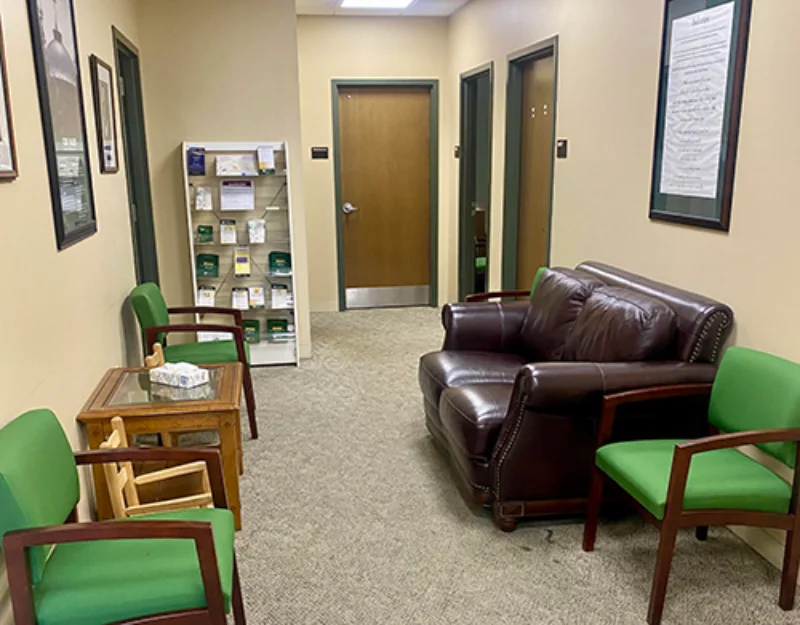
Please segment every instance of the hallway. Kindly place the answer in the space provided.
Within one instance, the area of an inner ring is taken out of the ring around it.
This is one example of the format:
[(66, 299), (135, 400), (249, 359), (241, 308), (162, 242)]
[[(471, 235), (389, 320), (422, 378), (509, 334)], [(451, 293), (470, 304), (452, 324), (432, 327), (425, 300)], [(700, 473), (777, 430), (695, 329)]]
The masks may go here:
[[(641, 625), (644, 620), (657, 542), (657, 533), (635, 517), (601, 527), (597, 551), (590, 555), (580, 551), (581, 522), (543, 522), (525, 525), (513, 534), (502, 534), (485, 514), (469, 511), (457, 491), (446, 462), (426, 432), (415, 374), (419, 354), (440, 348), (442, 334), (437, 310), (422, 308), (313, 315), (314, 358), (299, 368), (255, 369), (262, 435), (258, 442), (245, 440), (245, 475), (241, 477), (245, 527), (236, 539), (249, 622), (256, 625), (343, 624), (544, 624)], [(778, 572), (728, 531), (717, 529), (703, 546), (688, 531), (679, 538), (665, 618), (665, 624), (786, 624), (795, 622), (796, 615), (783, 613), (777, 606)]]

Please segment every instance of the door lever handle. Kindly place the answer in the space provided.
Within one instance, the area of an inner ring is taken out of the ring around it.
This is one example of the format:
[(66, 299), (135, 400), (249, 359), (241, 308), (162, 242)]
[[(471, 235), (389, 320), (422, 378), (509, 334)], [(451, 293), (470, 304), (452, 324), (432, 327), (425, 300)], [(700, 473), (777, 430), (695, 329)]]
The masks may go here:
[(344, 214), (348, 215), (359, 210), (358, 207), (352, 205), (352, 204), (348, 202), (343, 205), (342, 210)]

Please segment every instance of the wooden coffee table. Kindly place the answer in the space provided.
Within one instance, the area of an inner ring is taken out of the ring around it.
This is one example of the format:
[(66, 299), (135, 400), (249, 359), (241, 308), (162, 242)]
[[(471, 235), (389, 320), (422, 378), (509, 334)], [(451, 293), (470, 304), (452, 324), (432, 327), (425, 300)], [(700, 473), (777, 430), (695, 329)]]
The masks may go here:
[[(111, 432), (110, 418), (118, 415), (123, 419), (129, 435), (190, 432), (217, 430), (219, 434), (223, 471), (229, 506), (235, 517), (236, 529), (241, 529), (240, 495), (238, 478), (241, 466), (241, 441), (240, 408), (242, 390), (243, 370), (241, 363), (226, 363), (204, 366), (210, 373), (210, 383), (194, 389), (177, 389), (150, 384), (147, 368), (115, 368), (108, 371), (77, 417), (77, 421), (85, 425), (90, 449), (97, 449)], [(105, 476), (101, 465), (94, 465), (93, 470), (98, 519), (105, 520), (113, 518)]]

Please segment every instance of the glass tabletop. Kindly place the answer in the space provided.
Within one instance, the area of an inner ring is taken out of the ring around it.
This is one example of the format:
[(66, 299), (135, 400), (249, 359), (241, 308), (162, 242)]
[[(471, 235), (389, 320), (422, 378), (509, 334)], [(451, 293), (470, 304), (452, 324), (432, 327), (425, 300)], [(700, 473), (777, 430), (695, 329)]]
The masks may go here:
[(138, 404), (214, 400), (218, 398), (219, 383), (224, 369), (220, 367), (208, 367), (209, 375), (209, 383), (188, 389), (174, 387), (151, 383), (148, 372), (124, 372), (122, 380), (110, 399), (107, 405), (116, 406)]

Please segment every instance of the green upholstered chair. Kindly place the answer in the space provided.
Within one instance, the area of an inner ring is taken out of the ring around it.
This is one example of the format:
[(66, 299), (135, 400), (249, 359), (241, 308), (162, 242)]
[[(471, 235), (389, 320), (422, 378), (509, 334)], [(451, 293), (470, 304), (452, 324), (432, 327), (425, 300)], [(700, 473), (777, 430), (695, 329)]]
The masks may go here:
[[(597, 453), (584, 536), (584, 551), (592, 551), (594, 547), (604, 481), (609, 477), (633, 499), (644, 516), (660, 528), (660, 539), (647, 622), (654, 625), (660, 623), (678, 528), (696, 527), (699, 540), (705, 540), (709, 525), (746, 525), (787, 530), (787, 536), (779, 604), (785, 611), (793, 609), (800, 558), (800, 479), (797, 472), (800, 458), (800, 365), (771, 355), (740, 347), (732, 347), (725, 353), (713, 385), (686, 385), (682, 387), (646, 389), (606, 396), (599, 429)], [(682, 395), (710, 394), (709, 421), (713, 432), (723, 433), (691, 441), (659, 440), (622, 442), (605, 445), (612, 431), (616, 409), (623, 404)], [(793, 484), (738, 450), (742, 445), (754, 445), (794, 471)]]
[(531, 298), (538, 284), (548, 267), (540, 267), (534, 277), (530, 290), (515, 290), (480, 293), (468, 295), (465, 301), (470, 302), (475, 302), (486, 301), (491, 299), (506, 298)]
[[(241, 311), (229, 308), (209, 307), (188, 307), (168, 308), (158, 285), (149, 282), (135, 287), (129, 296), (142, 331), (145, 348), (149, 352), (155, 342), (161, 343), (164, 348), (164, 357), (167, 362), (186, 362), (198, 365), (240, 361), (244, 366), (243, 387), (247, 406), (250, 431), (253, 439), (258, 438), (255, 397), (250, 369), (250, 357), (249, 346), (244, 337)], [(233, 336), (234, 340), (167, 345), (167, 335), (173, 332), (226, 332)], [(213, 314), (233, 317), (233, 325), (196, 324), (170, 324), (170, 315), (184, 315), (187, 314)]]
[[(246, 624), (234, 551), (234, 518), (227, 506), (219, 452), (212, 449), (123, 449), (74, 452), (53, 412), (43, 409), (27, 412), (0, 429), (0, 527), (15, 625), (87, 625), (159, 623), (225, 625), (227, 612), (233, 611), (236, 625)], [(147, 515), (130, 520), (77, 524), (75, 509), (80, 497), (77, 465), (130, 461), (199, 461), (207, 462), (216, 508)]]

